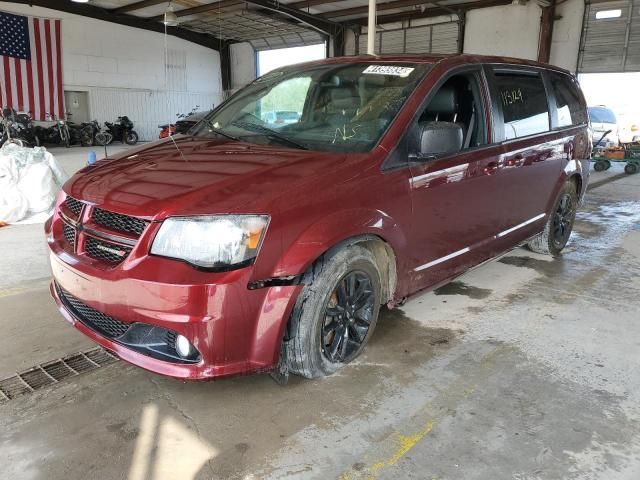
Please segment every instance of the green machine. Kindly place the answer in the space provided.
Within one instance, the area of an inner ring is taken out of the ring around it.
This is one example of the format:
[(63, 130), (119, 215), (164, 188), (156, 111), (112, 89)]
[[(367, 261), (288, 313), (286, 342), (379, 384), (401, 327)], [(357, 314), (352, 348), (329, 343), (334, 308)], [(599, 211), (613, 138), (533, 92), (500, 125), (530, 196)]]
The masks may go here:
[(626, 174), (634, 174), (640, 172), (640, 143), (635, 143), (623, 144), (619, 147), (605, 148), (599, 146), (602, 140), (609, 132), (606, 132), (593, 148), (592, 160), (595, 171), (604, 171), (611, 167), (612, 162), (622, 162), (626, 163), (624, 170)]

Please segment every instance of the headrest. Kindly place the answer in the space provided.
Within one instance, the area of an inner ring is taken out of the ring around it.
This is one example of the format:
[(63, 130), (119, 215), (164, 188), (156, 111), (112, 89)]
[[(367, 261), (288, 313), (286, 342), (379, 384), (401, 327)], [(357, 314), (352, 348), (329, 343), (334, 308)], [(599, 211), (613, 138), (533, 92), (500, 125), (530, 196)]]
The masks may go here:
[(458, 101), (455, 89), (451, 87), (441, 87), (431, 100), (427, 108), (427, 111), (432, 114), (439, 114), (452, 115), (458, 112)]
[(418, 124), (419, 130), (420, 152), (439, 155), (455, 153), (461, 150), (463, 146), (463, 129), (459, 124), (451, 122), (436, 121), (434, 122), (421, 122)]

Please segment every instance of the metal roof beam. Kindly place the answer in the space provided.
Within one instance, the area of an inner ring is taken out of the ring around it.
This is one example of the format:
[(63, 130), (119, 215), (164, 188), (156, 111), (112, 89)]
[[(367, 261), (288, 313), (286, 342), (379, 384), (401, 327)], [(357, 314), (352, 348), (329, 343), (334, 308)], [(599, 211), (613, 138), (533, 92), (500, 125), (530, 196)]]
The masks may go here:
[[(458, 12), (462, 12), (474, 9), (496, 6), (501, 6), (511, 4), (513, 0), (480, 0), (446, 6), (442, 5), (434, 8), (428, 8), (423, 11), (409, 11), (386, 15), (378, 16), (376, 24), (391, 23), (410, 19), (427, 18), (452, 14), (453, 7)], [(402, 6), (421, 5), (429, 2), (420, 2), (416, 0), (399, 0), (396, 2), (388, 2), (385, 4), (378, 4), (378, 11), (382, 5), (387, 5), (401, 3), (411, 3)], [(353, 24), (366, 26), (368, 18), (364, 17), (344, 21), (345, 24)], [(389, 7), (382, 10), (387, 10), (393, 8), (401, 8), (397, 5), (394, 7)], [(327, 14), (339, 13), (339, 10), (334, 12), (327, 12)], [(338, 16), (347, 16), (343, 14)], [(355, 16), (355, 13), (350, 14)]]
[(291, 3), (287, 3), (286, 6), (291, 8), (300, 9), (302, 10), (308, 7), (313, 7), (319, 5), (341, 2), (346, 0), (304, 0)]
[(142, 0), (129, 4), (110, 10), (113, 13), (118, 14), (141, 9), (148, 7), (153, 6), (164, 3), (167, 3), (167, 0)]
[[(223, 0), (212, 3), (201, 5), (195, 7), (174, 11), (175, 15), (178, 17), (193, 15), (204, 13), (234, 5), (240, 4), (240, 5), (244, 3), (243, 0)], [(152, 21), (162, 21), (164, 17), (164, 14), (153, 17), (148, 18), (147, 20)]]
[(308, 13), (298, 9), (292, 8), (275, 0), (246, 0), (246, 3), (277, 13), (282, 16), (295, 20), (317, 31), (326, 35), (333, 35), (342, 30), (342, 25), (338, 23), (328, 20), (317, 15)]

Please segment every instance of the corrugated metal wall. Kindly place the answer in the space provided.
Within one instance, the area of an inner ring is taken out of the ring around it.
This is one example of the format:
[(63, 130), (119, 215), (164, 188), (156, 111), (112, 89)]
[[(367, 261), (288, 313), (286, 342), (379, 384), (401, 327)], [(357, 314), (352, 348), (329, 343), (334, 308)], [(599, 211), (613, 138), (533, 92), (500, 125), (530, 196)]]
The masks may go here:
[[(452, 54), (460, 52), (459, 39), (459, 22), (446, 22), (424, 26), (410, 26), (406, 28), (398, 28), (379, 31), (376, 35), (376, 52), (384, 54), (392, 53), (439, 54)], [(346, 55), (366, 54), (367, 42), (367, 34), (360, 34), (358, 41), (358, 52), (347, 52)], [(379, 28), (385, 28), (382, 24)]]
[[(590, 2), (586, 7), (578, 66), (578, 72), (583, 73), (614, 72), (623, 72), (640, 71), (640, 0), (629, 0), (617, 1)], [(611, 18), (597, 18), (598, 13), (619, 11), (621, 15)]]
[(219, 95), (181, 92), (123, 89), (99, 88), (92, 88), (89, 92), (91, 117), (100, 121), (115, 121), (118, 116), (127, 115), (134, 122), (135, 128), (141, 140), (154, 140), (158, 138), (159, 130), (157, 126), (162, 123), (175, 122), (177, 113), (188, 113), (198, 104), (201, 110), (211, 109), (213, 104), (219, 104), (222, 100)]

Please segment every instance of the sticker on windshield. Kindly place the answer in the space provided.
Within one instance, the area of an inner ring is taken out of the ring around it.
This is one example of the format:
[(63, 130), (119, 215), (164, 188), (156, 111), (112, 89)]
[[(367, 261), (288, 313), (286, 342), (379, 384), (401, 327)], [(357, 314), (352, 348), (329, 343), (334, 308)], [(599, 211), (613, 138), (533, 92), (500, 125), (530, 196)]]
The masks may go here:
[(387, 65), (370, 65), (362, 72), (365, 74), (389, 75), (393, 76), (406, 77), (415, 69), (412, 67), (406, 67)]

